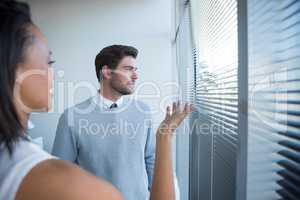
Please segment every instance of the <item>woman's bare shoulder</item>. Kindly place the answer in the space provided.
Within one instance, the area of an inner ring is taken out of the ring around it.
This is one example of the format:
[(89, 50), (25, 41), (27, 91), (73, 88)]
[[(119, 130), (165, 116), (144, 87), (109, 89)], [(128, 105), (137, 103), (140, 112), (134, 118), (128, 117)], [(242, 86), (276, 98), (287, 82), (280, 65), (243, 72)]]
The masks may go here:
[(96, 200), (102, 199), (109, 200), (120, 200), (122, 199), (121, 195), (113, 186), (106, 182), (99, 179), (85, 171), (81, 169), (77, 166), (68, 162), (60, 160), (51, 159), (42, 162), (33, 168), (26, 176), (23, 180), (19, 188), (16, 196), (16, 200), (54, 200), (52, 199), (61, 200), (79, 200), (83, 199)]

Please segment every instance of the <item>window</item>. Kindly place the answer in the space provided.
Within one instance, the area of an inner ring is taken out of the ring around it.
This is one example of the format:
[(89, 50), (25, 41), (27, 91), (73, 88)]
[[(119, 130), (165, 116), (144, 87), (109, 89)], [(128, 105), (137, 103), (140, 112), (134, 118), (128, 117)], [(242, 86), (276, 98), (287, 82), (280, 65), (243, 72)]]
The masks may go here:
[(190, 6), (192, 46), (188, 48), (194, 51), (187, 51), (189, 56), (193, 56), (192, 82), (193, 87), (189, 87), (187, 93), (192, 96), (198, 112), (191, 117), (192, 134), (189, 141), (190, 173), (190, 199), (219, 200), (232, 200), (236, 199), (247, 200), (300, 200), (300, 0), (295, 0), (190, 0)]
[(200, 1), (192, 1), (193, 10), (192, 16), (195, 43), (197, 48), (197, 59), (195, 59), (195, 104), (199, 114), (193, 122), (197, 123), (197, 127), (193, 132), (191, 146), (191, 192), (191, 199), (227, 199), (231, 200), (235, 198), (236, 176), (236, 156), (238, 148), (238, 78), (238, 51), (237, 9), (237, 1), (233, 0), (221, 1), (204, 0)]
[(293, 200), (300, 199), (300, 85), (300, 1), (294, 0), (275, 1), (263, 0), (248, 0), (248, 79), (249, 83), (248, 104), (248, 127), (247, 198), (249, 200), (265, 200), (284, 199)]

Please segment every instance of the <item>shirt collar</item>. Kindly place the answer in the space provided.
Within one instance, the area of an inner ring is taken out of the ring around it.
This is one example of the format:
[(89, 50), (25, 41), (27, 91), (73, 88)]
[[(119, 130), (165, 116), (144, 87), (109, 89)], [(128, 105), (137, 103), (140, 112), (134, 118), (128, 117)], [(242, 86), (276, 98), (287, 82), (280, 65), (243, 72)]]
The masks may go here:
[(108, 109), (110, 108), (112, 104), (116, 103), (118, 108), (119, 107), (122, 105), (123, 101), (123, 97), (121, 97), (115, 102), (112, 101), (104, 97), (99, 93), (97, 93), (95, 97), (93, 99), (96, 104), (102, 108)]

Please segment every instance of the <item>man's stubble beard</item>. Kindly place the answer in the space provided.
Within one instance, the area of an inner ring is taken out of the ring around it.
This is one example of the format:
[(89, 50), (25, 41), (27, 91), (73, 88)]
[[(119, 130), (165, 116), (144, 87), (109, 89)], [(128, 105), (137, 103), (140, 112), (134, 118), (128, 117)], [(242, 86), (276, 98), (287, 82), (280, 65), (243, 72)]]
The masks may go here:
[(129, 90), (125, 88), (124, 88), (121, 86), (117, 84), (116, 84), (112, 81), (110, 84), (111, 88), (113, 89), (121, 95), (123, 96), (124, 95), (129, 95), (133, 93), (134, 92), (134, 88), (133, 90)]

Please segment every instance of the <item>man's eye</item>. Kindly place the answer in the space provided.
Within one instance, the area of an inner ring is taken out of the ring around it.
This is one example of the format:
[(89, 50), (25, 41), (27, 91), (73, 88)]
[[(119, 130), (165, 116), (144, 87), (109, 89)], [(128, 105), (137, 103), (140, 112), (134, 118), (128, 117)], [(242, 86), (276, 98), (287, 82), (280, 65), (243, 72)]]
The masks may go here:
[(55, 63), (55, 61), (49, 61), (48, 64), (51, 65)]

